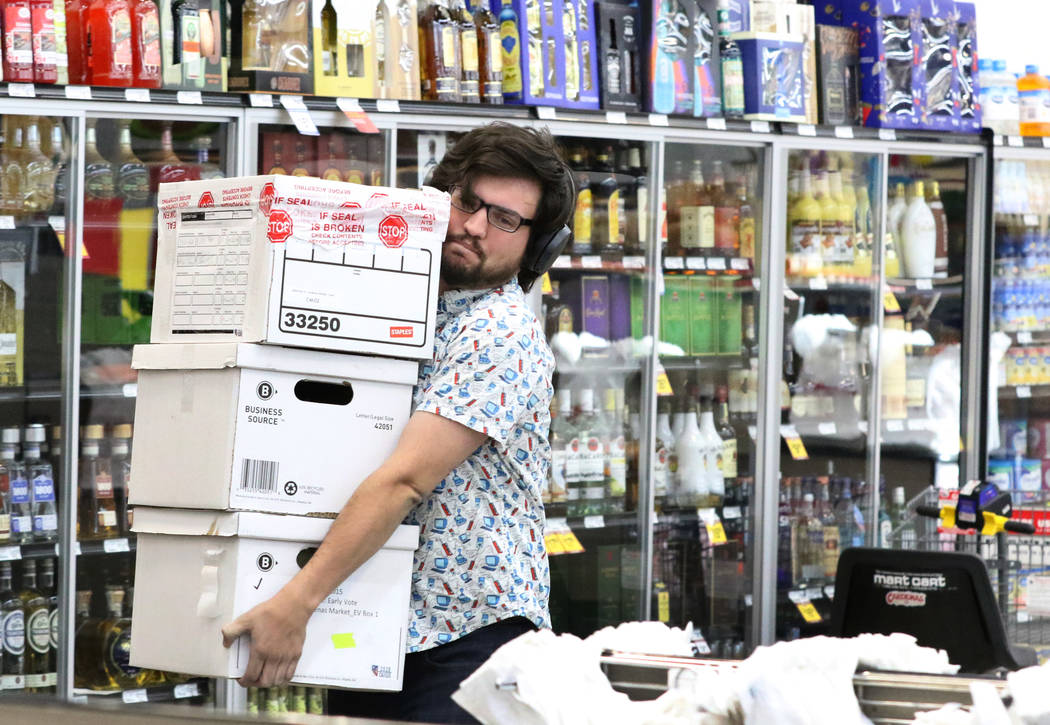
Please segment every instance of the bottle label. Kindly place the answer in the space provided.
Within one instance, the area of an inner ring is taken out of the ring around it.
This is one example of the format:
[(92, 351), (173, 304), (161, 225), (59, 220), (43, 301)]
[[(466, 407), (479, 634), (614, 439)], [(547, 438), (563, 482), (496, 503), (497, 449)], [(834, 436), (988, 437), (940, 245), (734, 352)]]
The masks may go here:
[(201, 38), (200, 15), (195, 12), (184, 12), (179, 15), (179, 26), (180, 34), (179, 41), (181, 45), (181, 61), (182, 65), (193, 64), (198, 64), (200, 60), (200, 44)]
[(581, 446), (580, 467), (581, 481), (604, 481), (604, 446), (599, 438), (592, 436), (587, 439), (585, 444)]
[(477, 73), (479, 66), (477, 36), (474, 28), (467, 26), (460, 35), (461, 41), (462, 70), (464, 73), (471, 72)]
[(4, 6), (3, 24), (4, 32), (4, 50), (6, 65), (33, 65), (33, 36), (31, 14), (27, 7), (8, 4)]
[(715, 210), (713, 206), (701, 206), (699, 209), (699, 247), (706, 249), (713, 249), (715, 245)]
[(725, 252), (734, 252), (740, 248), (740, 242), (738, 232), (738, 221), (739, 209), (729, 206), (715, 207), (714, 213), (715, 235), (715, 247)]
[(637, 238), (640, 246), (644, 248), (648, 243), (648, 233), (649, 229), (648, 216), (648, 191), (647, 186), (637, 186)]
[(736, 437), (723, 440), (721, 462), (722, 460), (722, 472), (725, 479), (736, 478), (738, 474), (737, 463), (737, 456), (738, 454)]
[(12, 356), (17, 355), (18, 346), (17, 345), (17, 334), (11, 333), (2, 333), (0, 336), (0, 356)]
[(23, 478), (14, 478), (10, 480), (11, 504), (30, 504), (30, 487), (27, 479)]
[(143, 69), (143, 74), (152, 78), (159, 72), (161, 61), (160, 31), (158, 15), (155, 10), (151, 10), (142, 17), (140, 29), (141, 35), (139, 40), (140, 44)]
[(149, 200), (149, 180), (148, 173), (144, 165), (137, 163), (121, 164), (117, 171), (119, 194), (124, 198), (125, 207), (144, 206)]
[[(578, 483), (582, 480), (581, 451), (581, 441), (577, 438), (573, 438), (569, 443), (566, 449), (565, 476), (567, 487)], [(573, 490), (569, 488), (570, 498)]]
[(925, 410), (926, 406), (926, 381), (922, 378), (909, 378), (906, 382), (906, 404), (908, 408), (919, 409)]
[(33, 651), (42, 654), (47, 654), (50, 648), (50, 629), (49, 610), (45, 607), (34, 610), (29, 616), (26, 626), (26, 633), (28, 638), (28, 642)]
[(441, 61), (445, 69), (453, 69), (456, 65), (455, 40), (455, 33), (454, 29), (451, 25), (441, 28), (439, 36), (441, 45)]
[(54, 11), (52, 7), (35, 5), (31, 11), (33, 31), (33, 49), (35, 61), (39, 71), (40, 67), (45, 67), (53, 72), (56, 64), (56, 42), (54, 22)]
[(3, 641), (3, 651), (9, 655), (20, 656), (24, 653), (25, 645), (25, 626), (24, 613), (22, 608), (8, 612), (0, 621), (0, 631)]
[(568, 455), (566, 449), (557, 449), (552, 452), (551, 472), (550, 481), (550, 497), (552, 502), (562, 502), (566, 500), (568, 488), (566, 477), (566, 464), (568, 459)]
[(503, 76), (503, 91), (505, 95), (520, 95), (523, 89), (522, 84), (522, 77), (520, 67), (520, 49), (517, 23), (513, 20), (503, 20), (500, 25), (501, 64)]
[(500, 41), (498, 32), (489, 32), (486, 37), (486, 43), (487, 47), (490, 79), (492, 85), (499, 85), (501, 89), (495, 92), (501, 95), (502, 89), (501, 77), (502, 75), (502, 57)]
[(41, 514), (33, 517), (33, 531), (39, 533), (44, 533), (57, 531), (57, 514)]
[(749, 259), (754, 259), (755, 255), (755, 220), (751, 217), (740, 218), (739, 227), (739, 234), (740, 256)]
[(0, 690), (19, 690), (25, 687), (24, 681), (22, 675), (2, 675), (0, 678)]
[(113, 499), (113, 494), (112, 477), (108, 474), (104, 473), (100, 473), (95, 476), (95, 492), (96, 498), (103, 499)]
[(608, 464), (609, 495), (615, 497), (623, 497), (626, 493), (626, 479), (627, 475), (626, 454), (626, 442), (624, 436), (620, 436), (611, 441)]
[(621, 220), (622, 220), (623, 203), (618, 190), (612, 192), (608, 200), (608, 224), (606, 240), (611, 245), (617, 245), (622, 247), (624, 239)]
[(1019, 110), (1021, 123), (1050, 123), (1050, 91), (1041, 89), (1019, 91), (1019, 100), (1020, 106)]
[(11, 532), (11, 515), (4, 513), (0, 513), (0, 543), (5, 543), (10, 538)]
[(891, 533), (893, 528), (891, 520), (887, 519), (880, 522), (879, 531), (880, 540), (879, 541), (879, 546), (885, 548), (890, 546)]
[(49, 502), (55, 502), (55, 497), (54, 486), (53, 481), (50, 476), (42, 475), (38, 475), (33, 480), (32, 490), (34, 503)]
[(119, 8), (111, 16), (110, 20), (112, 31), (112, 44), (111, 49), (113, 54), (112, 67), (115, 73), (130, 73), (132, 62), (132, 45), (131, 26), (129, 14), (125, 8)]
[(11, 528), (12, 534), (27, 534), (32, 532), (32, 521), (30, 516), (20, 515), (16, 516), (11, 516)]
[(582, 243), (587, 244), (591, 244), (592, 198), (590, 189), (582, 189), (578, 194), (574, 217), (574, 244)]
[(820, 232), (819, 223), (814, 220), (799, 220), (793, 225), (791, 234), (792, 252), (810, 255), (820, 255), (820, 243), (819, 245)]
[(840, 533), (837, 525), (828, 525), (823, 527), (824, 563), (824, 576), (832, 579), (836, 574), (840, 550)]
[(666, 447), (661, 446), (656, 449), (654, 460), (654, 470), (653, 481), (654, 495), (658, 497), (666, 496), (668, 492), (669, 468), (669, 452)]
[(745, 111), (744, 79), (742, 61), (739, 57), (730, 57), (724, 59), (722, 63), (723, 83), (723, 110), (726, 115), (742, 115)]
[(99, 510), (97, 514), (98, 521), (100, 528), (107, 528), (117, 526), (117, 516), (115, 510)]
[(117, 637), (112, 640), (107, 653), (109, 662), (115, 670), (120, 672), (129, 678), (134, 678), (141, 672), (140, 668), (130, 665), (130, 626), (122, 630)]
[(112, 199), (114, 195), (114, 180), (112, 170), (108, 164), (97, 163), (85, 165), (85, 189), (88, 197), (95, 199), (104, 200)]

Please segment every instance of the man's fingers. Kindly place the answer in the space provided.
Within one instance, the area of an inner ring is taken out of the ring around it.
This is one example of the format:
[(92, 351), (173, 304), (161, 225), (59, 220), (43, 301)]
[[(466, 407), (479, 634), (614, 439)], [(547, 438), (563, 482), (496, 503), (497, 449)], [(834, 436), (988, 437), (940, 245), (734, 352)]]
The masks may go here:
[(295, 658), (286, 663), (281, 678), (281, 684), (289, 683), (294, 676), (298, 661), (298, 658)]
[(228, 649), (240, 635), (250, 632), (250, 627), (243, 616), (241, 616), (222, 627), (223, 641), (223, 646)]
[(262, 670), (262, 675), (260, 679), (260, 687), (271, 687), (279, 684), (278, 677), (280, 673), (281, 667), (280, 663), (272, 659), (267, 659)]
[(246, 667), (244, 674), (239, 681), (244, 687), (259, 686), (260, 677), (265, 663), (264, 659), (253, 649), (250, 653), (249, 661)]

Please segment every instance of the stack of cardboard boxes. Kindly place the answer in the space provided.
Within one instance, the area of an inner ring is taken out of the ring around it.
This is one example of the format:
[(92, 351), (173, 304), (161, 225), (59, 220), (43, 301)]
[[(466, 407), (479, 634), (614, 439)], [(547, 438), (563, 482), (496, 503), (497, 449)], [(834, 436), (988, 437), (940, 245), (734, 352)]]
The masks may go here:
[[(138, 666), (220, 677), (242, 675), (250, 653), (247, 637), (225, 651), (220, 627), (277, 592), (308, 561), (353, 490), (391, 454), (409, 415), (419, 362), (432, 354), (441, 246), (448, 221), (448, 196), (433, 190), (395, 190), (283, 175), (164, 184), (159, 192), (159, 235), (155, 311), (150, 345), (136, 346), (133, 365), (140, 372), (130, 501), (134, 506), (138, 547), (131, 659)], [(402, 526), (375, 556), (332, 593), (312, 617), (294, 683), (393, 691), (400, 688), (412, 554), (418, 543), (417, 528)]]

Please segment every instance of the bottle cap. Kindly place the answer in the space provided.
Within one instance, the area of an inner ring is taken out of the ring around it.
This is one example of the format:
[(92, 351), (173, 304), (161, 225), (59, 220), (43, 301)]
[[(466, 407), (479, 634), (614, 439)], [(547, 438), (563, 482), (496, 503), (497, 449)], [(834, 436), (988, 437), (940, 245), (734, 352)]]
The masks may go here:
[(992, 61), (988, 59), (978, 59), (978, 70), (981, 71), (992, 70)]
[(1038, 75), (1038, 66), (1033, 64), (1025, 65), (1025, 73), (1028, 75)]
[(92, 424), (84, 427), (83, 437), (86, 439), (101, 439), (104, 435), (104, 427), (100, 424)]
[(24, 440), (27, 442), (40, 443), (45, 442), (46, 438), (46, 434), (44, 426), (41, 424), (30, 424), (25, 430), (25, 436)]
[(119, 424), (114, 426), (112, 434), (114, 438), (121, 439), (129, 439), (132, 437), (133, 429), (131, 424)]
[(998, 72), (1002, 72), (1006, 70), (1006, 60), (1002, 59), (991, 60), (992, 66), (994, 71)]
[(0, 440), (4, 443), (11, 443), (18, 444), (21, 440), (21, 430), (16, 427), (11, 428), (3, 428), (2, 433), (0, 433)]

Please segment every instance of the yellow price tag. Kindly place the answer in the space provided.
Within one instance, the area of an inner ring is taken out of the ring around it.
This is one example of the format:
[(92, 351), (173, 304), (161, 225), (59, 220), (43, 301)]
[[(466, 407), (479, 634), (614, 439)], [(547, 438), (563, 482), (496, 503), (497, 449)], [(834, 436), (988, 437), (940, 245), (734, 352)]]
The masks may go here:
[(541, 294), (553, 294), (553, 289), (549, 275), (549, 273), (545, 273), (542, 277), (541, 288)]
[(899, 313), (901, 310), (898, 301), (892, 291), (888, 289), (885, 289), (883, 299), (885, 313)]
[(670, 622), (670, 601), (669, 592), (665, 590), (661, 590), (657, 592), (657, 597), (658, 621), (666, 623)]
[(561, 534), (557, 533), (550, 533), (545, 535), (545, 542), (548, 556), (551, 556), (566, 553), (561, 538)]
[(561, 534), (564, 548), (566, 553), (580, 553), (586, 551), (582, 544), (573, 532), (570, 530)]
[(819, 613), (811, 602), (807, 600), (803, 600), (795, 603), (804, 620), (808, 623), (817, 623), (823, 620)]
[(657, 376), (656, 387), (658, 396), (673, 396), (673, 391), (669, 379), (666, 372), (659, 372)]
[(721, 545), (727, 543), (727, 539), (723, 525), (721, 521), (716, 519), (714, 522), (705, 522), (709, 540), (712, 545)]
[(793, 436), (784, 438), (788, 446), (790, 454), (794, 460), (808, 460), (808, 453), (800, 437)]

